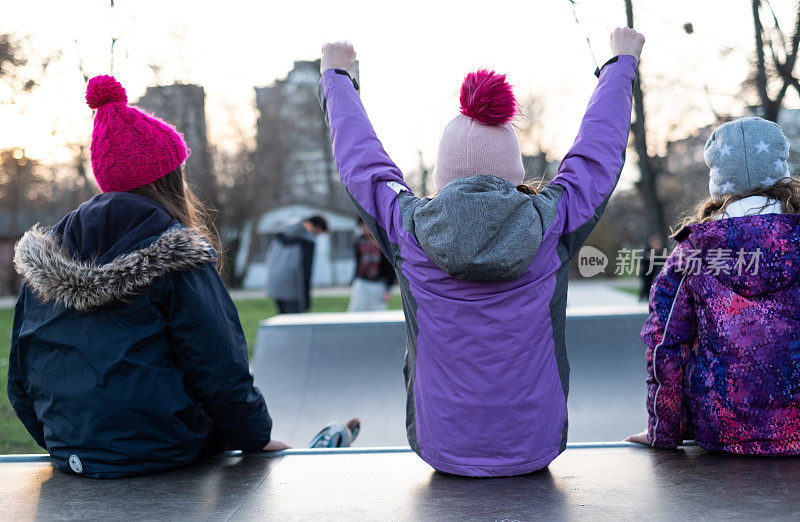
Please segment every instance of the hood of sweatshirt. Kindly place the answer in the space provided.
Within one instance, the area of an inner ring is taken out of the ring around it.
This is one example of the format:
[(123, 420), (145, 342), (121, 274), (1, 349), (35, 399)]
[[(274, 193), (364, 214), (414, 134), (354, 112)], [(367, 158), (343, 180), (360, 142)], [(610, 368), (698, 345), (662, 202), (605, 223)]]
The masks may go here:
[(528, 196), (520, 192), (509, 182), (493, 176), (476, 175), (451, 181), (432, 199), (414, 211), (414, 233), (423, 251), (442, 270), (454, 278), (475, 281), (511, 281), (519, 278), (531, 264), (542, 241), (542, 220)]
[(184, 228), (159, 205), (145, 197), (128, 193), (106, 193), (95, 197), (65, 217), (52, 231), (36, 227), (25, 233), (16, 246), (14, 259), (15, 267), (26, 285), (44, 302), (52, 301), (66, 307), (84, 311), (125, 299), (146, 289), (157, 278), (171, 271), (186, 270), (216, 259), (216, 255), (203, 237), (192, 229)]

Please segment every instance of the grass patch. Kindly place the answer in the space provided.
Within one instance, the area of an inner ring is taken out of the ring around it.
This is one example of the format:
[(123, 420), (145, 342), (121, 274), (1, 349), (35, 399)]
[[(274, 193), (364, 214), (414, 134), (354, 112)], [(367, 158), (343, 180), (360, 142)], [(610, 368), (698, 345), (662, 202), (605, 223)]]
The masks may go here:
[(639, 296), (640, 290), (638, 287), (622, 286), (614, 286), (613, 288), (616, 290), (632, 295), (637, 297)]
[(0, 312), (0, 388), (0, 445), (0, 454), (9, 453), (42, 453), (42, 449), (38, 447), (22, 424), (17, 418), (8, 400), (7, 391), (8, 360), (10, 348), (10, 342), (13, 319), (13, 308), (2, 308)]
[[(0, 454), (23, 453), (44, 453), (42, 449), (38, 447), (16, 416), (9, 402), (6, 390), (8, 363), (13, 315), (13, 308), (0, 308)], [(277, 314), (272, 301), (265, 298), (235, 300), (251, 357), (253, 353), (259, 323)], [(325, 296), (312, 299), (311, 313), (332, 312), (346, 312), (350, 297), (343, 296), (339, 297)], [(395, 296), (389, 306), (390, 309), (401, 309), (400, 296)]]

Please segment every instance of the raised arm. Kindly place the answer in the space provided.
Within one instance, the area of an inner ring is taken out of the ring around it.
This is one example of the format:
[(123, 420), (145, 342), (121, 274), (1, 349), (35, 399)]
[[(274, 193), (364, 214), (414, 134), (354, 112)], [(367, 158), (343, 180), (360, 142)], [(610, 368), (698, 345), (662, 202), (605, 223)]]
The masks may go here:
[(324, 45), (321, 64), (322, 76), (319, 93), (321, 103), (331, 134), (335, 162), (344, 186), (353, 199), (365, 222), (372, 232), (390, 262), (394, 263), (394, 252), (390, 243), (398, 244), (402, 228), (398, 197), (403, 193), (411, 194), (399, 169), (389, 157), (375, 133), (359, 97), (356, 84), (345, 71), (355, 62), (355, 52), (351, 44), (343, 41)]
[(557, 177), (544, 190), (542, 196), (553, 198), (558, 201), (554, 230), (563, 235), (570, 234), (578, 236), (574, 242), (577, 247), (582, 243), (601, 215), (607, 200), (615, 188), (624, 163), (630, 125), (632, 90), (637, 71), (638, 60), (645, 38), (632, 29), (618, 28), (611, 35), (611, 47), (614, 57), (605, 64), (599, 74), (599, 82), (590, 100), (575, 141), (560, 165)]

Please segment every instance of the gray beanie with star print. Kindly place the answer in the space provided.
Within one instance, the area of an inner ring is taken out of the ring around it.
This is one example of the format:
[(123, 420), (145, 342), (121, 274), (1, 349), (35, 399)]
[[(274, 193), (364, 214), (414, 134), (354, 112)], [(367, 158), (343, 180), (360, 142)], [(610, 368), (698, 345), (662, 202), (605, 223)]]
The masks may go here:
[(756, 117), (748, 117), (725, 123), (714, 130), (705, 145), (704, 154), (705, 163), (710, 169), (709, 190), (712, 197), (718, 198), (730, 194), (746, 194), (760, 188), (769, 187), (781, 179), (790, 176), (788, 168), (789, 143), (778, 124)]

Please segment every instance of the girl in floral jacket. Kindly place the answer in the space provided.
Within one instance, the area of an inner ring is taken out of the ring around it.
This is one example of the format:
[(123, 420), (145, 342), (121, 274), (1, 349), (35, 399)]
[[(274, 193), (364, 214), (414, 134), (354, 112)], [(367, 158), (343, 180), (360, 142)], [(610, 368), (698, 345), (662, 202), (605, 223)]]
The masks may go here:
[(675, 236), (678, 243), (659, 275), (650, 294), (650, 315), (642, 331), (648, 368), (647, 390), (648, 430), (627, 439), (660, 448), (677, 447), (684, 439), (694, 438), (704, 449), (751, 455), (800, 455), (800, 214), (800, 182), (789, 176), (787, 161), (789, 145), (778, 125), (759, 118), (746, 118), (724, 124), (713, 132), (705, 147), (704, 158), (710, 169), (710, 196)]

